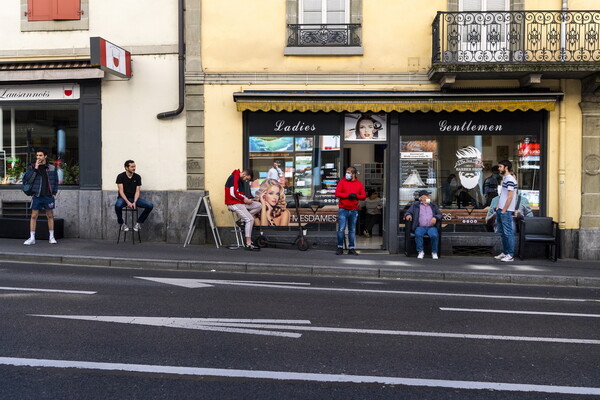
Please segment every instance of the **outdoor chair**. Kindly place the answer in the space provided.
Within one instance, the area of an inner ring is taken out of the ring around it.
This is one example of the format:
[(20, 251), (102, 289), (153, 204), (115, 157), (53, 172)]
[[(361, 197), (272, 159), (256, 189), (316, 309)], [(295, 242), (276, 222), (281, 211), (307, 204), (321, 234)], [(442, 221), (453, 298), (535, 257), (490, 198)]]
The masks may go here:
[[(405, 228), (405, 237), (404, 244), (405, 254), (407, 257), (416, 254), (416, 249), (415, 234), (412, 230), (412, 221), (408, 221), (404, 220)], [(438, 257), (441, 257), (442, 237), (442, 232), (441, 221), (437, 221), (436, 226), (438, 233), (439, 238), (438, 251)], [(424, 237), (424, 248), (430, 247), (430, 239), (427, 233)]]
[(526, 242), (527, 243), (533, 243), (548, 245), (549, 256), (553, 261), (557, 261), (560, 253), (560, 239), (558, 223), (553, 221), (552, 217), (528, 217), (522, 219), (520, 223), (519, 244), (519, 258), (523, 261)]

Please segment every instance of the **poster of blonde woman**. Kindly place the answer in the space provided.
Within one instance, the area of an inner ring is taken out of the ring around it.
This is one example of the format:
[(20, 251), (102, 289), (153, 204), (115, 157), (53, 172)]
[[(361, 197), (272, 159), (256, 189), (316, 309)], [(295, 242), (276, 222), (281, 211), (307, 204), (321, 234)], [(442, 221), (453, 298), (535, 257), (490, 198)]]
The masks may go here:
[(290, 221), (290, 213), (286, 205), (284, 188), (279, 181), (272, 179), (266, 179), (261, 184), (259, 188), (256, 192), (256, 200), (260, 202), (262, 207), (260, 212), (255, 217), (255, 224), (259, 226), (288, 226)]

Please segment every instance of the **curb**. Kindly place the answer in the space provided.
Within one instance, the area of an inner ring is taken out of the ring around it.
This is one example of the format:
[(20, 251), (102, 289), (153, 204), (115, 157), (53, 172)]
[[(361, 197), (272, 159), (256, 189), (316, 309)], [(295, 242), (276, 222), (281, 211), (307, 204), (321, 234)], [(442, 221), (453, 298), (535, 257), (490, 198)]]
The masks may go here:
[(43, 262), (48, 264), (71, 265), (79, 265), (93, 267), (113, 267), (117, 268), (190, 270), (210, 272), (223, 272), (315, 276), (321, 277), (326, 276), (357, 278), (382, 279), (417, 280), (478, 283), (556, 286), (600, 288), (600, 278), (590, 277), (555, 276), (499, 273), (457, 272), (413, 270), (405, 270), (388, 268), (364, 267), (312, 266), (288, 264), (272, 264), (222, 261), (172, 260), (143, 259), (85, 256), (79, 256), (40, 254), (33, 255), (26, 253), (0, 253), (0, 261), (25, 262)]

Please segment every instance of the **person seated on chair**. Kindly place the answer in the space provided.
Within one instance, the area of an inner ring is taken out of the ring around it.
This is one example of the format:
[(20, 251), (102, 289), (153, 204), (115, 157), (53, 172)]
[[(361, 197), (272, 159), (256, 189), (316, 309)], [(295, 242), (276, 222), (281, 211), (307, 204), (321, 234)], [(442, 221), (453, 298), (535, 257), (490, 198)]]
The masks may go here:
[(136, 169), (136, 163), (132, 160), (128, 160), (124, 162), (125, 171), (119, 174), (116, 179), (116, 183), (118, 188), (118, 198), (115, 204), (115, 212), (122, 231), (129, 231), (130, 228), (125, 224), (122, 214), (122, 210), (125, 206), (133, 210), (140, 208), (144, 209), (143, 213), (139, 216), (133, 227), (134, 231), (141, 231), (141, 226), (145, 221), (150, 213), (153, 209), (153, 204), (150, 202), (141, 198), (140, 196), (142, 181), (141, 176), (135, 173)]
[(253, 200), (251, 195), (247, 190), (247, 182), (251, 181), (253, 176), (253, 171), (249, 169), (240, 170), (236, 168), (229, 176), (225, 184), (224, 189), (225, 203), (230, 211), (237, 213), (244, 224), (245, 236), (245, 249), (252, 251), (260, 251), (260, 247), (253, 243), (251, 238), (254, 221), (254, 216), (260, 212), (262, 208), (261, 203)]
[(410, 228), (415, 234), (416, 247), (418, 254), (417, 258), (424, 259), (424, 251), (423, 240), (425, 233), (429, 236), (431, 241), (432, 259), (438, 259), (438, 254), (439, 238), (438, 231), (436, 226), (437, 222), (441, 220), (442, 215), (437, 205), (431, 202), (430, 195), (431, 193), (425, 190), (418, 191), (419, 201), (415, 201), (406, 212), (404, 219), (408, 221), (412, 221)]

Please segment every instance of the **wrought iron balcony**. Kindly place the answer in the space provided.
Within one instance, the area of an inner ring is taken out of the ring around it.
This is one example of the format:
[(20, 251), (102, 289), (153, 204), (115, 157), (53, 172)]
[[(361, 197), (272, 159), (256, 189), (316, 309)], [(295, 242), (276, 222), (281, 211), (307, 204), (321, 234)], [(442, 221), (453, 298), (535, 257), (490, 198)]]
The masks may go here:
[(491, 64), (486, 72), (510, 72), (509, 64), (513, 71), (521, 71), (554, 72), (556, 76), (568, 76), (567, 72), (589, 73), (600, 70), (600, 11), (499, 11), (497, 12), (438, 12), (432, 26), (433, 45), (432, 50), (432, 70), (430, 74), (442, 72), (477, 70), (477, 64)]
[(287, 45), (291, 47), (320, 47), (361, 46), (360, 32), (361, 24), (288, 24), (288, 38)]

